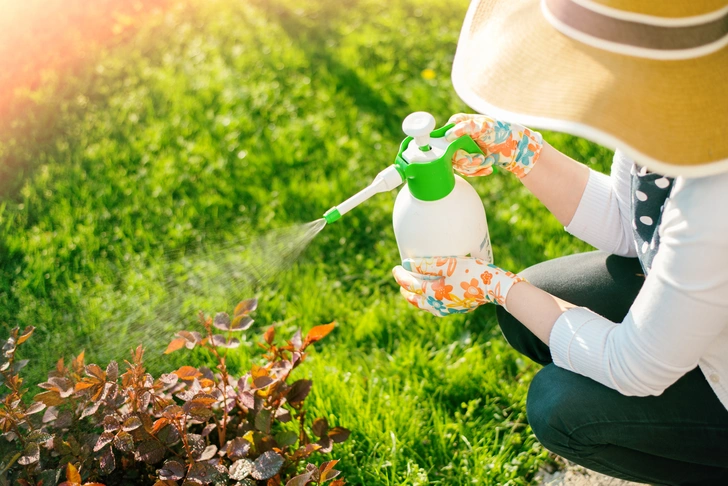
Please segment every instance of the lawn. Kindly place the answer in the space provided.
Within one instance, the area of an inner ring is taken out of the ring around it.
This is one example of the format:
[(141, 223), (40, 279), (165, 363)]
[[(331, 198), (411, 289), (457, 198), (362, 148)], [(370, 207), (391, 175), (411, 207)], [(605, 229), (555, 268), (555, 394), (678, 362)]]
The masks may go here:
[[(277, 250), (296, 237), (298, 229), (359, 189), (392, 161), (402, 137), (400, 122), (411, 111), (428, 110), (443, 124), (450, 114), (467, 110), (451, 88), (449, 72), (467, 1), (381, 0), (185, 0), (136, 18), (134, 34), (90, 54), (80, 66), (45, 74), (43, 83), (17, 92), (15, 118), (2, 124), (0, 145), (0, 319), (5, 329), (35, 325), (38, 329), (29, 343), (26, 383), (37, 383), (58, 359), (86, 351), (87, 361), (123, 360), (132, 346), (144, 343), (152, 371), (170, 370), (187, 360), (204, 361), (203, 355), (180, 352), (166, 357), (161, 354), (176, 330), (193, 326), (196, 312), (230, 311), (237, 301), (255, 294), (261, 300), (254, 327), (234, 356), (234, 366), (246, 366), (257, 353), (254, 344), (268, 324), (276, 323), (280, 335), (336, 320), (337, 328), (317, 348), (298, 373), (314, 381), (311, 416), (328, 416), (330, 423), (352, 429), (352, 438), (332, 451), (350, 484), (386, 485), (528, 484), (548, 456), (526, 425), (525, 392), (538, 367), (510, 349), (499, 333), (492, 308), (441, 320), (412, 308), (400, 297), (390, 272), (398, 257), (390, 220), (395, 193), (380, 195), (323, 230), (295, 263), (277, 260)], [(499, 173), (473, 182), (485, 203), (497, 265), (516, 271), (544, 260), (589, 248), (567, 234), (554, 218), (510, 175)], [(580, 139), (546, 132), (546, 139), (558, 148), (602, 171), (608, 167), (611, 152)]]

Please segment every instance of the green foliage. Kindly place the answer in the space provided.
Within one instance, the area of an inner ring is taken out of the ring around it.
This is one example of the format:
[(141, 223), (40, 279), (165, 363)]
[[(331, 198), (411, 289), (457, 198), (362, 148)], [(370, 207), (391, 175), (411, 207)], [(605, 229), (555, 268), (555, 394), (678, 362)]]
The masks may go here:
[[(264, 361), (239, 378), (229, 374), (226, 362), (227, 352), (240, 342), (230, 334), (246, 330), (242, 322), (252, 322), (248, 315), (258, 306), (255, 298), (238, 303), (232, 321), (226, 313), (218, 313), (215, 318), (198, 315), (204, 336), (197, 331), (180, 331), (166, 352), (199, 346), (214, 355), (217, 371), (186, 365), (155, 379), (144, 367), (142, 345), (132, 351), (132, 361), (126, 361), (126, 371), (120, 376), (118, 362), (112, 361), (104, 369), (95, 364), (85, 365), (83, 351), (67, 367), (61, 359), (40, 386), (47, 391), (36, 394), (30, 406), (20, 400), (25, 392), (18, 374), (23, 362), (15, 360), (16, 351), (35, 331), (31, 326), (21, 333), (15, 328), (3, 346), (0, 377), (9, 390), (0, 400), (0, 428), (9, 442), (14, 443), (4, 455), (0, 483), (39, 486), (57, 481), (63, 467), (66, 471), (65, 486), (99, 486), (128, 483), (159, 486), (191, 485), (234, 485), (298, 486), (315, 485), (344, 486), (334, 459), (317, 466), (311, 464), (299, 465), (315, 452), (330, 453), (334, 444), (346, 441), (351, 431), (339, 426), (330, 428), (326, 418), (316, 418), (311, 426), (314, 439), (306, 430), (304, 403), (312, 388), (311, 380), (301, 379), (289, 384), (292, 372), (306, 359), (306, 349), (333, 331), (334, 323), (313, 327), (303, 339), (300, 330), (284, 345), (276, 345), (273, 325), (263, 335)], [(281, 424), (294, 423), (298, 430)], [(215, 333), (214, 329), (226, 331), (226, 335)], [(41, 418), (35, 415), (46, 409)]]
[[(393, 159), (402, 136), (399, 123), (410, 111), (430, 110), (442, 124), (452, 112), (468, 111), (450, 87), (450, 67), (467, 1), (401, 0), (264, 0), (238, 2), (189, 0), (152, 15), (129, 41), (99, 54), (72, 76), (48, 75), (46, 84), (26, 94), (24, 114), (0, 133), (0, 163), (22, 168), (23, 177), (0, 180), (0, 323), (38, 327), (29, 348), (33, 358), (27, 380), (36, 384), (68, 343), (88, 350), (93, 361), (108, 362), (125, 353), (129, 343), (145, 342), (147, 368), (158, 375), (167, 364), (160, 359), (170, 335), (198, 308), (230, 308), (247, 292), (253, 291), (269, 304), (257, 313), (262, 321), (277, 322), (276, 331), (292, 334), (296, 328), (337, 319), (343, 331), (332, 337), (333, 345), (311, 353), (305, 377), (318, 383), (309, 398), (312, 414), (333, 414), (357, 433), (338, 450), (342, 470), (351, 484), (528, 484), (546, 456), (525, 422), (525, 394), (537, 366), (518, 356), (500, 337), (491, 308), (441, 321), (412, 309), (400, 298), (389, 271), (399, 260), (390, 222), (394, 194), (379, 195), (322, 232), (298, 264), (275, 279), (244, 289), (227, 286), (183, 302), (173, 314), (158, 311), (173, 294), (168, 282), (187, 282), (192, 268), (180, 256), (227, 248), (246, 237), (312, 220), (359, 189)], [(585, 250), (512, 176), (497, 174), (473, 182), (485, 204), (497, 264), (514, 272), (544, 260)], [(604, 171), (611, 157), (607, 150), (569, 136), (547, 133), (546, 140), (575, 158)], [(228, 367), (237, 371), (249, 366), (255, 343), (244, 339), (228, 354)], [(205, 353), (190, 352), (196, 366), (206, 363)]]

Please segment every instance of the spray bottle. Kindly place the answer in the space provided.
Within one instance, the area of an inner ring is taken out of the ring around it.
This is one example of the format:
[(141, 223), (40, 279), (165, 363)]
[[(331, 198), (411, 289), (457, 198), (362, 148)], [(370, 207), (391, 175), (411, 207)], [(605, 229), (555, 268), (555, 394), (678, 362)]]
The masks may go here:
[(408, 258), (468, 256), (476, 257), (492, 264), (492, 252), (484, 207), (475, 189), (461, 177), (453, 173), (452, 158), (456, 151), (461, 149), (471, 154), (483, 153), (474, 141), (466, 134), (451, 142), (445, 141), (445, 134), (453, 125), (448, 125), (435, 130), (436, 122), (431, 114), (424, 112), (415, 112), (406, 117), (403, 123), (403, 131), (407, 136), (403, 141), (393, 164), (379, 173), (369, 186), (324, 214), (327, 223), (332, 223), (351, 210), (377, 193), (389, 191), (407, 182), (396, 198), (393, 213), (394, 232), (402, 261)]

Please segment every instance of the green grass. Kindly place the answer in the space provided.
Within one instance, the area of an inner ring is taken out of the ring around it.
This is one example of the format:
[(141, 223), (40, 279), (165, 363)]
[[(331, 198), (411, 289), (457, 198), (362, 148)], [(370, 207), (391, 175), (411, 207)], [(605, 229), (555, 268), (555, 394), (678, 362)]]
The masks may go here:
[[(313, 378), (312, 413), (353, 430), (353, 438), (333, 451), (350, 484), (389, 485), (528, 484), (546, 455), (526, 424), (525, 395), (536, 366), (510, 349), (499, 334), (492, 307), (470, 315), (439, 319), (413, 309), (400, 298), (389, 271), (398, 261), (390, 220), (394, 194), (381, 195), (324, 230), (293, 267), (250, 287), (232, 268), (213, 267), (216, 275), (197, 287), (186, 280), (191, 271), (209, 272), (204, 252), (233, 248), (270, 231), (310, 221), (357, 190), (392, 160), (401, 139), (400, 122), (410, 111), (430, 110), (442, 124), (450, 114), (467, 110), (451, 89), (449, 71), (467, 1), (401, 0), (382, 2), (359, 0), (246, 0), (242, 2), (189, 0), (146, 18), (140, 30), (123, 43), (98, 54), (72, 75), (49, 75), (41, 88), (18, 95), (28, 108), (0, 134), (0, 166), (15, 168), (0, 184), (0, 320), (6, 327), (35, 325), (39, 329), (29, 343), (28, 383), (36, 383), (59, 357), (85, 350), (91, 361), (122, 360), (131, 346), (143, 341), (153, 371), (168, 369), (191, 357), (181, 352), (166, 360), (159, 355), (175, 330), (194, 325), (196, 310), (230, 310), (234, 302), (254, 292), (261, 300), (255, 331), (235, 356), (236, 367), (248, 364), (256, 336), (268, 323), (279, 322), (279, 335), (336, 319), (338, 326), (301, 369), (300, 375)], [(585, 250), (512, 176), (498, 174), (474, 182), (485, 203), (497, 264), (514, 271), (553, 257)], [(604, 171), (611, 156), (607, 150), (569, 136), (546, 133), (547, 140), (561, 150)], [(436, 72), (435, 80), (421, 76), (425, 68)]]

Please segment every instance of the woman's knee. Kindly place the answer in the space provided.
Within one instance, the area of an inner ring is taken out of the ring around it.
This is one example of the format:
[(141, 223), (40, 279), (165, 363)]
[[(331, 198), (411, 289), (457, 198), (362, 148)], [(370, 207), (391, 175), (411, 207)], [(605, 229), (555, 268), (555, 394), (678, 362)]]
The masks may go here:
[(529, 388), (526, 405), (528, 421), (536, 437), (542, 445), (551, 451), (559, 453), (568, 446), (568, 433), (564, 421), (563, 412), (569, 406), (565, 402), (564, 391), (558, 382), (558, 369), (554, 364), (545, 367), (536, 374)]
[(527, 398), (527, 415), (529, 423), (539, 441), (549, 450), (568, 458), (574, 458), (581, 454), (586, 453), (599, 444), (581, 440), (573, 434), (589, 421), (589, 413), (595, 404), (583, 403), (580, 398), (594, 396), (594, 386), (601, 386), (589, 379), (551, 364), (539, 371), (531, 383)]

